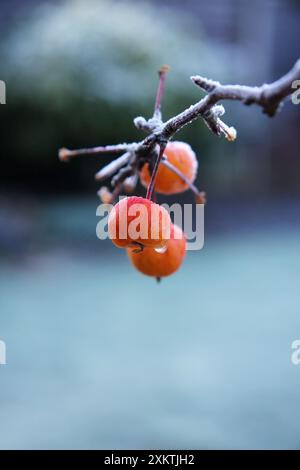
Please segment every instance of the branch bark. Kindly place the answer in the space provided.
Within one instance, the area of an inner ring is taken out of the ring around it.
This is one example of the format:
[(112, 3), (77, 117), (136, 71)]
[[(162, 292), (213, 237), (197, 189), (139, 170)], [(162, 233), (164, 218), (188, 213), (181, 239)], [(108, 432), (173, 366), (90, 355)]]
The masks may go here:
[[(191, 77), (192, 81), (202, 89), (208, 93), (203, 99), (178, 115), (168, 120), (165, 124), (163, 133), (165, 137), (169, 138), (172, 136), (185, 125), (200, 117), (206, 120), (214, 106), (221, 100), (238, 100), (247, 105), (256, 104), (262, 107), (264, 112), (271, 117), (275, 115), (284, 99), (293, 92), (292, 84), (295, 80), (300, 79), (300, 60), (298, 60), (290, 71), (285, 75), (271, 84), (264, 84), (259, 87), (255, 86), (254, 87), (241, 85), (223, 85), (216, 81), (213, 81), (199, 75)], [(222, 133), (221, 129), (218, 133), (218, 125), (216, 134)]]
[(72, 158), (77, 156), (88, 155), (104, 154), (108, 153), (115, 154), (127, 151), (130, 145), (132, 147), (134, 144), (123, 143), (123, 144), (112, 145), (92, 147), (90, 148), (86, 148), (71, 150), (64, 147), (59, 150), (59, 159), (62, 161), (68, 161)]
[(162, 121), (160, 107), (164, 86), (164, 82), (167, 69), (160, 69), (160, 80), (158, 88), (153, 116), (148, 120), (143, 117), (135, 118), (134, 123), (138, 129), (145, 131), (150, 135), (137, 143), (122, 144), (75, 150), (71, 150), (64, 148), (59, 150), (59, 158), (64, 161), (68, 161), (72, 157), (87, 154), (98, 154), (109, 153), (116, 154), (126, 152), (101, 170), (96, 175), (96, 179), (108, 178), (117, 172), (112, 181), (114, 185), (123, 184), (126, 179), (138, 174), (138, 170), (146, 161), (151, 162), (154, 166), (151, 180), (146, 197), (151, 198), (155, 182), (158, 167), (162, 160), (163, 152), (169, 140), (186, 125), (201, 117), (212, 132), (218, 135), (223, 134), (229, 142), (236, 139), (236, 130), (225, 123), (220, 118), (225, 112), (224, 106), (218, 102), (225, 100), (237, 100), (246, 105), (256, 104), (261, 107), (264, 113), (271, 117), (276, 115), (286, 97), (293, 93), (294, 89), (292, 86), (293, 82), (300, 79), (300, 58), (288, 73), (272, 83), (259, 86), (231, 85), (225, 85), (198, 75), (190, 77), (194, 83), (207, 93), (204, 98), (165, 122)]
[(211, 102), (216, 102), (220, 100), (239, 100), (247, 105), (256, 104), (262, 107), (263, 111), (271, 117), (275, 115), (281, 102), (289, 95), (292, 93), (292, 83), (296, 80), (300, 78), (300, 60), (298, 60), (289, 72), (279, 79), (269, 84), (264, 84), (258, 87), (235, 85), (222, 85), (218, 82), (210, 80), (200, 76), (192, 76), (191, 80), (202, 89), (209, 93)]

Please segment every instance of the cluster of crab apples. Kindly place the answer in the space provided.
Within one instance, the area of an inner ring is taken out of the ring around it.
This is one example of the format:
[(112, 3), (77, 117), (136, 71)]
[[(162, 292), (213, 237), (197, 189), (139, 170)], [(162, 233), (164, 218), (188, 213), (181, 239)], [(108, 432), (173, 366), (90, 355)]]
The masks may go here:
[[(64, 147), (59, 150), (59, 160), (66, 162), (71, 158), (82, 155), (114, 154), (123, 153), (118, 157), (103, 167), (96, 173), (95, 180), (100, 181), (111, 178), (110, 184), (112, 191), (106, 186), (101, 186), (97, 193), (104, 205), (109, 205), (108, 228), (108, 234), (113, 243), (118, 247), (126, 250), (129, 258), (135, 268), (140, 272), (159, 280), (176, 272), (182, 265), (188, 245), (182, 228), (172, 223), (169, 213), (165, 208), (152, 200), (154, 194), (172, 195), (184, 192), (189, 189), (194, 193), (196, 203), (202, 205), (206, 203), (206, 193), (200, 190), (193, 184), (197, 174), (198, 162), (195, 153), (187, 143), (178, 141), (170, 141), (174, 134), (187, 123), (195, 119), (199, 113), (193, 107), (164, 123), (162, 119), (161, 107), (165, 78), (170, 66), (163, 65), (158, 72), (159, 79), (154, 108), (153, 116), (148, 120), (141, 116), (135, 118), (134, 123), (137, 128), (151, 134), (140, 142), (127, 143), (72, 150)], [(147, 189), (146, 198), (134, 196), (120, 198), (118, 203), (112, 206), (122, 191), (132, 194), (138, 180)], [(216, 115), (214, 125), (224, 131), (225, 124)], [(210, 116), (209, 127), (213, 118)]]
[[(159, 280), (163, 277), (171, 275), (179, 269), (184, 259), (186, 251), (186, 238), (181, 228), (172, 223), (168, 212), (164, 207), (146, 198), (132, 196), (121, 199), (111, 210), (108, 220), (108, 231), (110, 239), (117, 247), (126, 249), (129, 258), (135, 268), (143, 274), (154, 277)], [(193, 183), (196, 177), (198, 164), (195, 154), (189, 145), (183, 142), (174, 141), (168, 143), (164, 151), (164, 158), (176, 169), (180, 172), (181, 176), (160, 163), (156, 176), (154, 189), (156, 193), (171, 195), (183, 192), (189, 188), (189, 183)], [(147, 188), (151, 180), (151, 175), (149, 164), (145, 163), (139, 173), (140, 180), (143, 186)]]
[(111, 204), (123, 189), (126, 193), (133, 192), (139, 177), (143, 186), (147, 188), (146, 199), (134, 196), (121, 199), (111, 210), (108, 220), (108, 232), (113, 243), (118, 247), (126, 249), (133, 266), (142, 273), (159, 279), (172, 274), (179, 269), (184, 259), (187, 245), (185, 236), (181, 228), (173, 224), (167, 211), (151, 200), (153, 192), (167, 195), (178, 194), (190, 188), (194, 194), (197, 204), (205, 204), (206, 196), (204, 192), (200, 192), (194, 184), (198, 165), (196, 157), (190, 146), (183, 142), (169, 141), (182, 127), (201, 116), (209, 128), (216, 135), (225, 135), (226, 139), (231, 142), (236, 139), (236, 129), (229, 127), (219, 118), (225, 113), (224, 107), (218, 103), (221, 99), (240, 100), (246, 104), (256, 103), (270, 116), (275, 115), (281, 103), (290, 92), (291, 83), (299, 77), (299, 60), (292, 70), (279, 80), (271, 84), (254, 87), (224, 85), (197, 75), (190, 78), (194, 83), (207, 93), (206, 97), (166, 122), (162, 122), (161, 105), (166, 75), (169, 69), (167, 65), (162, 66), (158, 72), (159, 80), (156, 96), (153, 117), (147, 121), (142, 115), (135, 118), (134, 123), (137, 128), (151, 135), (137, 143), (111, 145), (71, 150), (64, 147), (59, 150), (59, 160), (68, 162), (71, 157), (83, 155), (126, 152), (98, 171), (95, 176), (98, 182), (113, 176), (111, 180), (112, 193), (106, 186), (102, 186), (97, 193), (104, 204)]

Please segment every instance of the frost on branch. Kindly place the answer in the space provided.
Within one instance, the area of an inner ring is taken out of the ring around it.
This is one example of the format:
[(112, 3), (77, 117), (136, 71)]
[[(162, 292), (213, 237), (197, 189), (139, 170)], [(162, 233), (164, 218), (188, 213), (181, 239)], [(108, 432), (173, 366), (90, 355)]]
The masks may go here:
[(195, 195), (196, 202), (205, 203), (205, 193), (200, 191), (176, 168), (164, 158), (164, 150), (167, 144), (180, 129), (201, 117), (212, 132), (219, 136), (223, 135), (230, 143), (236, 139), (237, 133), (235, 128), (224, 123), (221, 119), (225, 112), (225, 107), (218, 102), (225, 100), (237, 100), (246, 105), (256, 104), (262, 108), (263, 112), (271, 117), (276, 115), (283, 103), (285, 98), (293, 92), (292, 83), (300, 78), (300, 60), (298, 60), (290, 71), (279, 79), (272, 83), (254, 87), (242, 85), (223, 85), (219, 82), (197, 75), (191, 77), (192, 82), (207, 93), (201, 100), (165, 122), (162, 120), (161, 105), (165, 80), (168, 69), (164, 65), (159, 72), (159, 84), (156, 97), (153, 115), (149, 120), (141, 116), (134, 119), (135, 126), (149, 135), (137, 143), (128, 143), (75, 150), (63, 148), (59, 150), (59, 158), (63, 161), (68, 161), (73, 157), (85, 154), (122, 154), (96, 173), (96, 180), (111, 178), (111, 184), (114, 188), (112, 193), (105, 187), (101, 188), (98, 193), (103, 202), (113, 201), (123, 189), (127, 191), (133, 191), (138, 179), (138, 173), (144, 164), (148, 162), (153, 174), (147, 192), (147, 196), (150, 200), (154, 188), (157, 171), (160, 164), (165, 165), (187, 183)]

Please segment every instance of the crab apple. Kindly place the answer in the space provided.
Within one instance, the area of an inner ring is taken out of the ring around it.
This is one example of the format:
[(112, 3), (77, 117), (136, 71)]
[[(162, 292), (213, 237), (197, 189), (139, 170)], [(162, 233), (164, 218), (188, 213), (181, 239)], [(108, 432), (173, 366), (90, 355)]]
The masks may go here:
[(130, 245), (140, 245), (148, 247), (163, 247), (170, 238), (171, 228), (171, 220), (169, 214), (165, 208), (147, 199), (140, 197), (133, 196), (121, 199), (112, 209), (108, 218), (108, 234), (112, 241), (117, 247), (124, 248)]
[[(164, 152), (164, 155), (171, 164), (177, 169), (192, 183), (194, 182), (197, 173), (198, 163), (196, 156), (190, 145), (184, 142), (176, 141), (168, 143)], [(181, 193), (189, 188), (188, 184), (181, 178), (160, 162), (156, 178), (155, 187), (156, 192), (164, 194), (170, 194)], [(146, 187), (149, 185), (151, 178), (149, 163), (145, 163), (140, 172), (140, 179), (142, 184)]]
[(131, 247), (127, 248), (127, 253), (130, 260), (135, 268), (142, 273), (146, 275), (158, 278), (169, 276), (178, 270), (184, 259), (186, 251), (186, 241), (183, 231), (177, 226), (172, 224), (170, 238), (164, 248), (157, 249), (150, 247), (145, 247), (142, 251), (138, 252)]

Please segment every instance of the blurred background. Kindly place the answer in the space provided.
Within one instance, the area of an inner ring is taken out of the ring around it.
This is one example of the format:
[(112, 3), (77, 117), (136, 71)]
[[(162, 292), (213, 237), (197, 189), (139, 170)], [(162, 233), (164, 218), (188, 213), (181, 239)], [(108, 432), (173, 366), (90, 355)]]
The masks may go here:
[[(166, 119), (201, 98), (202, 94), (188, 78), (197, 73), (223, 82), (256, 85), (276, 79), (289, 70), (299, 56), (300, 3), (295, 0), (150, 1), (74, 0), (2, 0), (0, 23), (1, 79), (7, 83), (7, 104), (0, 106), (1, 151), (0, 192), (0, 339), (7, 343), (7, 366), (0, 366), (0, 449), (61, 449), (192, 448), (199, 449), (300, 448), (300, 368), (291, 363), (291, 341), (300, 338), (299, 276), (300, 272), (300, 175), (299, 140), (300, 108), (288, 101), (276, 119), (265, 117), (259, 108), (226, 102), (225, 122), (236, 127), (239, 139), (232, 144), (211, 134), (202, 121), (194, 122), (175, 137), (189, 142), (199, 157), (198, 185), (208, 193), (208, 202), (205, 211), (205, 245), (202, 251), (188, 253), (183, 269), (160, 284), (133, 271), (123, 251), (96, 237), (97, 186), (92, 175), (110, 158), (104, 157), (84, 157), (65, 164), (58, 162), (57, 149), (63, 146), (74, 148), (139, 140), (141, 136), (131, 123), (136, 115), (151, 115), (157, 83), (157, 69), (166, 62), (171, 66), (162, 107)], [(192, 202), (192, 196), (185, 193), (179, 201)]]

